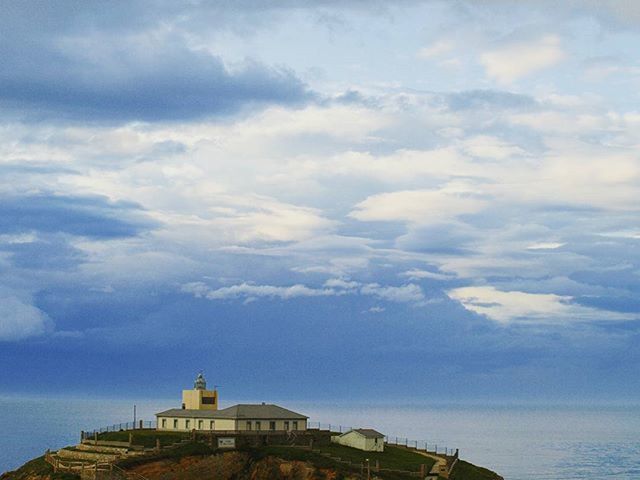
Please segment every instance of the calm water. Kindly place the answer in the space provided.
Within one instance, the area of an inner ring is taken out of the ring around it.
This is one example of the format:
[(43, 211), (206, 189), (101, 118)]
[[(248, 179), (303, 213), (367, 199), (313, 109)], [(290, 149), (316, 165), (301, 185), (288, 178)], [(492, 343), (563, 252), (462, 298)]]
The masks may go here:
[[(640, 407), (594, 408), (547, 407), (393, 406), (352, 406), (287, 402), (280, 402), (311, 417), (312, 421), (350, 426), (372, 426), (391, 436), (400, 436), (460, 449), (462, 458), (497, 471), (509, 480), (542, 480), (599, 479), (640, 480)], [(131, 420), (133, 401), (17, 398), (0, 398), (0, 472), (14, 468), (31, 458), (42, 454), (47, 447), (53, 449), (77, 442), (80, 430)], [(153, 419), (154, 412), (173, 406), (171, 401), (144, 402), (135, 401), (138, 407), (138, 418)]]

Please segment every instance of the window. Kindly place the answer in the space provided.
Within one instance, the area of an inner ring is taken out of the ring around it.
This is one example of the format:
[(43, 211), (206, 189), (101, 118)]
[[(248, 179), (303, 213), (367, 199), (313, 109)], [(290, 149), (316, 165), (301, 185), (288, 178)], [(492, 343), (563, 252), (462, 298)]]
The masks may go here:
[(252, 425), (251, 421), (247, 421), (246, 424), (246, 430), (252, 430)]
[(256, 430), (261, 430), (261, 423), (260, 421), (256, 421)]
[(175, 419), (173, 421), (173, 428), (176, 429), (178, 428), (178, 421), (179, 420)]
[(269, 429), (273, 431), (277, 430), (276, 429), (276, 422), (274, 421), (270, 421), (269, 424)]
[(210, 430), (214, 430), (215, 428), (215, 423), (214, 421), (210, 421)]
[(198, 429), (202, 430), (203, 428), (203, 420), (199, 420), (198, 423)]
[(293, 430), (298, 430), (298, 423), (297, 421), (293, 421)]
[(190, 420), (185, 420), (185, 428), (188, 430), (190, 427)]
[(162, 428), (166, 428), (166, 419), (162, 419), (161, 423), (162, 427)]
[(202, 404), (207, 405), (214, 405), (215, 403), (215, 397), (211, 396), (212, 397), (202, 397)]
[(289, 429), (289, 421), (285, 421), (284, 424), (284, 428), (287, 432)]

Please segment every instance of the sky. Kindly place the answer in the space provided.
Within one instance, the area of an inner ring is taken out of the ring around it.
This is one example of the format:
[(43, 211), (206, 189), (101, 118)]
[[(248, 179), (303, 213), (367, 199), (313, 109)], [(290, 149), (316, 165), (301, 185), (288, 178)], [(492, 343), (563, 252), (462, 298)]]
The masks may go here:
[(482, 0), (426, 1), (247, 1), (5, 2), (0, 25), (0, 393), (177, 396), (200, 370), (230, 398), (431, 401), (631, 402), (640, 394), (640, 149), (640, 3), (611, 0), (525, 1)]

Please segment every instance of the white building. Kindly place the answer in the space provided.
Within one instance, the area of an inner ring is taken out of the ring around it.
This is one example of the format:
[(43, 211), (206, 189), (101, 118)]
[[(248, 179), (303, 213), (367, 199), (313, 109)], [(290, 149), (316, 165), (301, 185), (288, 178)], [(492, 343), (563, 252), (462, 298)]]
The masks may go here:
[(337, 436), (333, 436), (331, 439), (332, 442), (358, 449), (365, 451), (369, 451), (380, 452), (384, 451), (384, 436), (383, 434), (372, 429), (354, 429)]
[(308, 417), (273, 404), (241, 404), (218, 410), (218, 395), (216, 391), (207, 391), (205, 378), (200, 374), (196, 380), (193, 390), (184, 390), (182, 408), (164, 411), (156, 414), (157, 422), (157, 430), (168, 431), (227, 431), (231, 432), (246, 431), (301, 431), (306, 430)]

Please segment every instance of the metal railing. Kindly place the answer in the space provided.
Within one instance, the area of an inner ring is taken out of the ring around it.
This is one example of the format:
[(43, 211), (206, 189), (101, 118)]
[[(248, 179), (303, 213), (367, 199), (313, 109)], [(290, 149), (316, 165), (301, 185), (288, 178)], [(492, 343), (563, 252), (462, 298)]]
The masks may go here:
[(155, 429), (157, 425), (157, 421), (148, 421), (141, 420), (134, 422), (129, 422), (117, 423), (89, 431), (82, 431), (83, 439), (92, 437), (96, 434), (108, 432), (114, 432), (131, 430), (150, 429)]
[[(423, 440), (414, 440), (403, 437), (391, 436), (385, 436), (384, 440), (386, 444), (406, 447), (432, 454), (448, 457), (453, 457), (458, 455), (459, 450), (447, 446), (440, 443)], [(354, 429), (353, 427), (347, 427), (337, 424), (332, 424), (308, 421), (307, 428), (328, 431), (335, 433), (344, 433)]]

